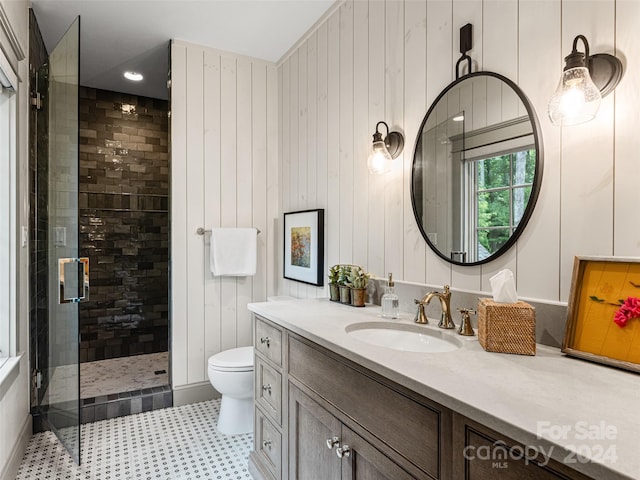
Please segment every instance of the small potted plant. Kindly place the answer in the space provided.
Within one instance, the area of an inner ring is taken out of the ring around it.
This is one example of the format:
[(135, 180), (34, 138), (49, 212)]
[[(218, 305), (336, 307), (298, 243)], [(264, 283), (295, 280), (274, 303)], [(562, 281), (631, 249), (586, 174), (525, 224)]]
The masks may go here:
[(340, 302), (346, 304), (350, 304), (351, 301), (350, 292), (351, 285), (350, 284), (349, 279), (352, 267), (351, 265), (340, 265), (339, 268), (338, 281), (340, 293)]
[(339, 283), (340, 265), (333, 265), (329, 270), (329, 274), (328, 276), (329, 280), (330, 300), (336, 302), (340, 301), (339, 287)]
[(351, 286), (351, 305), (358, 307), (364, 307), (366, 298), (366, 288), (368, 285), (371, 275), (363, 270), (361, 267), (356, 267), (351, 270), (349, 277), (349, 282)]

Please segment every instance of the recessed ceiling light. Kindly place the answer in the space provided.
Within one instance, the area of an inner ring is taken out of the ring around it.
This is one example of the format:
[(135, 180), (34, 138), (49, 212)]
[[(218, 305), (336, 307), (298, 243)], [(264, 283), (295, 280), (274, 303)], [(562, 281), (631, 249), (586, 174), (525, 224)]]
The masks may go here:
[(132, 81), (139, 81), (143, 80), (143, 76), (142, 74), (130, 71), (126, 71), (124, 74), (124, 77)]
[(464, 120), (464, 115), (460, 115), (453, 117), (453, 119), (452, 120), (456, 122), (460, 122)]

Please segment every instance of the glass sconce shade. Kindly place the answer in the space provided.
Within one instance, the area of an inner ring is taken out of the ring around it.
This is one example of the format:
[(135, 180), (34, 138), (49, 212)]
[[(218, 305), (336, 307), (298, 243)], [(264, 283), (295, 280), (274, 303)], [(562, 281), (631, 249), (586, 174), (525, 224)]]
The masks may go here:
[[(622, 63), (615, 56), (608, 54), (601, 54), (589, 55), (589, 45), (587, 39), (583, 35), (579, 35), (574, 38), (572, 51), (565, 59), (565, 67), (558, 87), (551, 99), (548, 106), (549, 117), (553, 125), (560, 126), (576, 125), (593, 119), (598, 111), (602, 97), (613, 91), (620, 81), (623, 71)], [(577, 51), (577, 44), (579, 40), (583, 42), (585, 53)]]
[[(372, 151), (368, 158), (368, 169), (371, 174), (383, 174), (391, 171), (392, 165), (392, 160), (398, 157), (403, 150), (404, 142), (404, 138), (402, 134), (398, 132), (389, 132), (388, 126), (385, 122), (381, 121), (376, 126), (376, 131), (373, 135), (373, 140)], [(379, 125), (384, 125), (387, 129), (387, 136), (383, 139), (382, 135), (378, 130)]]
[(373, 143), (373, 148), (371, 153), (368, 158), (368, 169), (371, 174), (381, 174), (388, 173), (391, 169), (392, 158), (387, 149), (384, 141), (380, 140)]
[(549, 103), (549, 114), (551, 121), (554, 125), (561, 126), (576, 125), (590, 120), (594, 118), (599, 108), (602, 96), (599, 89), (592, 81), (589, 71), (586, 67), (576, 67), (564, 71), (556, 92), (552, 97)]

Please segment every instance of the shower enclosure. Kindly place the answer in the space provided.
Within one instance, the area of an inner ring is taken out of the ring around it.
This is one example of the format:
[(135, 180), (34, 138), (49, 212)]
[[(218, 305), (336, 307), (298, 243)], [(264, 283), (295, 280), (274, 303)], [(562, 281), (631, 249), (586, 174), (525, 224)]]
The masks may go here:
[[(82, 421), (92, 421), (171, 405), (168, 374), (168, 188), (168, 101), (85, 87), (80, 87), (79, 223), (81, 255), (88, 257), (91, 265), (91, 298), (80, 305), (80, 342)], [(152, 398), (147, 394), (159, 394)]]
[(30, 118), (31, 247), (30, 326), (32, 380), (30, 395), (35, 432), (51, 428), (79, 464), (80, 460), (81, 423), (166, 407), (172, 405), (168, 358), (168, 186), (169, 170), (168, 147), (168, 101), (137, 97), (79, 86), (80, 38), (79, 17), (48, 56), (33, 11), (30, 15), (30, 47), (32, 110)]

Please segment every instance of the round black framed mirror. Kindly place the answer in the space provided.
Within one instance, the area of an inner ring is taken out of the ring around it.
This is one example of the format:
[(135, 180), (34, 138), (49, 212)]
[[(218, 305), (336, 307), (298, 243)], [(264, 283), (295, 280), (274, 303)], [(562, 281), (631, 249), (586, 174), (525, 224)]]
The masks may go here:
[(411, 197), (415, 218), (422, 234), (429, 245), (441, 258), (458, 265), (477, 265), (486, 263), (505, 253), (515, 242), (524, 229), (532, 213), (539, 193), (543, 170), (542, 140), (538, 120), (532, 105), (519, 87), (506, 77), (492, 72), (475, 72), (459, 78), (445, 88), (430, 107), (419, 128), (414, 151), (411, 184)]

